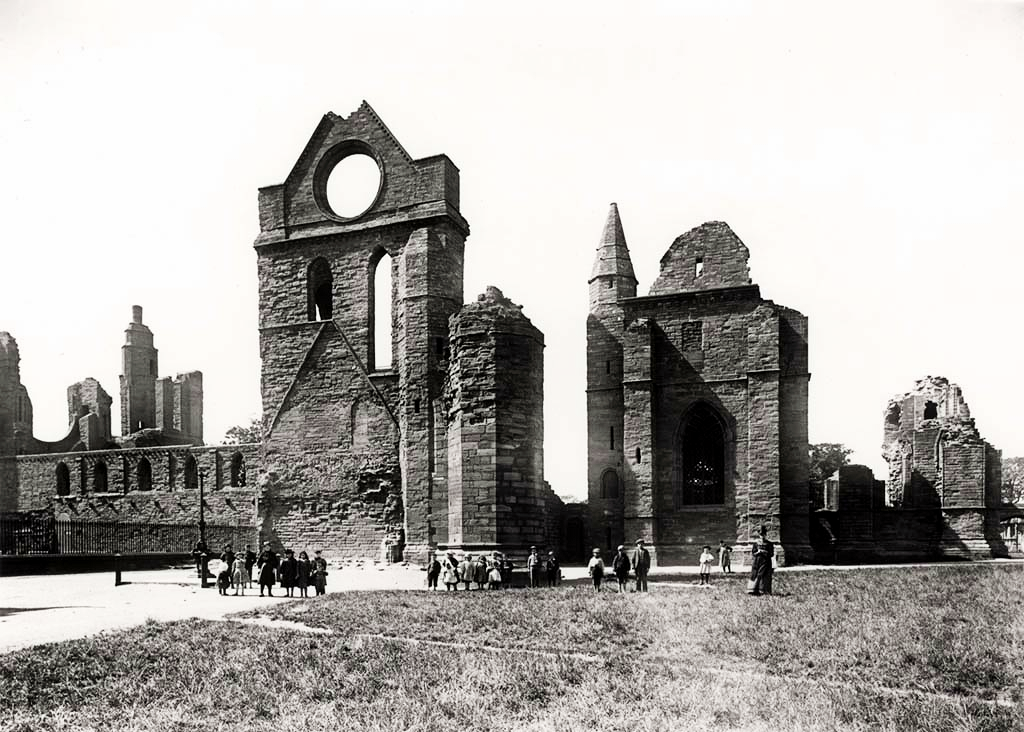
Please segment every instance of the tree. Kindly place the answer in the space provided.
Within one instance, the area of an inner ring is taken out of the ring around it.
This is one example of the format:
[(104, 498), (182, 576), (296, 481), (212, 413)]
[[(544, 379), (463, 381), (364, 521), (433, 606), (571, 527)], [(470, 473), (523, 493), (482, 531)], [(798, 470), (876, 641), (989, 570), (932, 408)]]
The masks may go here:
[(839, 443), (820, 443), (810, 445), (810, 480), (815, 481), (823, 481), (831, 476), (839, 467), (849, 464), (848, 456), (854, 451)]
[(1002, 459), (1002, 501), (1020, 505), (1024, 504), (1024, 457), (1015, 457)]
[(237, 425), (232, 427), (227, 430), (224, 437), (223, 444), (230, 445), (234, 445), (252, 443), (258, 443), (262, 441), (262, 425), (260, 419), (254, 417), (248, 425)]

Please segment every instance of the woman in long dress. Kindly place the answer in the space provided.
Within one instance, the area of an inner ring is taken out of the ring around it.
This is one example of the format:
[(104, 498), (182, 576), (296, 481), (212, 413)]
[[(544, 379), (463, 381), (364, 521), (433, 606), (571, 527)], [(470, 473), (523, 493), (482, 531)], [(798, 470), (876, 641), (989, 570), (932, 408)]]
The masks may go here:
[(772, 595), (772, 584), (774, 548), (774, 544), (767, 539), (767, 528), (762, 526), (759, 539), (752, 543), (751, 551), (752, 557), (749, 593), (753, 595)]

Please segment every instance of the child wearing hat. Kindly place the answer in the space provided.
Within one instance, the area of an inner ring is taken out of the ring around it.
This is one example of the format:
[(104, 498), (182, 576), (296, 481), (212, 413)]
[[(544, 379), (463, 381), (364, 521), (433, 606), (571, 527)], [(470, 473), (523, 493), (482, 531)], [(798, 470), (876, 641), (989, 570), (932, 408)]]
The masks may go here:
[(700, 585), (710, 585), (710, 580), (711, 566), (715, 559), (710, 546), (704, 546), (701, 554), (699, 558), (700, 570)]
[(613, 573), (615, 574), (618, 584), (618, 589), (619, 593), (626, 593), (628, 578), (631, 566), (629, 558), (625, 551), (624, 545), (617, 546), (617, 552), (613, 562)]
[(601, 553), (599, 548), (594, 548), (592, 553), (593, 555), (588, 564), (588, 572), (592, 579), (596, 591), (600, 591), (601, 584), (604, 574), (605, 566), (601, 557)]

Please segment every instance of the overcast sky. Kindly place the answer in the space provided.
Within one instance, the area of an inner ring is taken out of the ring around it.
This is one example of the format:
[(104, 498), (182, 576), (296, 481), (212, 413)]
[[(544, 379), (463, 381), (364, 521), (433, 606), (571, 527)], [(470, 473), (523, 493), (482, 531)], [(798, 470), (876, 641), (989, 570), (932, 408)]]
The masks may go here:
[(390, 15), (367, 15), (341, 3), (58, 3), (0, 0), (0, 329), (12, 332), (21, 348), (21, 375), (34, 403), (36, 437), (53, 440), (67, 432), (66, 386), (91, 375), (114, 397), (115, 432), (120, 351), (133, 304), (143, 305), (159, 351), (161, 375), (203, 370), (207, 442), (260, 412), (256, 274), (257, 188), (282, 182), (325, 111), (346, 115), (367, 99), (414, 158), (445, 152), (461, 170), (462, 211), (473, 229), (466, 248), (465, 299), (495, 284), (545, 333), (545, 473), (558, 494), (586, 495), (585, 330), (588, 274), (610, 201), (618, 203), (642, 295), (656, 277), (659, 258), (676, 236), (707, 220), (726, 220), (749, 248), (751, 273), (764, 296), (810, 317), (810, 441), (843, 442), (880, 475), (883, 412), (888, 400), (928, 374), (959, 382), (982, 434), (1008, 455), (1023, 455), (1020, 322), (1024, 167), (1024, 5), (1014, 3), (762, 4), (727, 2), (650, 5), (651, 13), (621, 12), (625, 4), (509, 4), (512, 14), (486, 15), (475, 4), (397, 3)]

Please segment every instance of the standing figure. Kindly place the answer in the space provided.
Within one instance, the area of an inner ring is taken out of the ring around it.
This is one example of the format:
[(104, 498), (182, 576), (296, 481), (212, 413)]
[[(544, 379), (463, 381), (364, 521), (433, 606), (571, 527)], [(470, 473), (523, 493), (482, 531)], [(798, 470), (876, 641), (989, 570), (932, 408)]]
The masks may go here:
[(631, 561), (636, 579), (635, 591), (640, 592), (644, 592), (648, 591), (648, 587), (647, 578), (651, 562), (649, 551), (645, 548), (643, 539), (636, 540), (636, 547)]
[(244, 590), (247, 582), (248, 574), (246, 567), (246, 561), (245, 556), (240, 554), (236, 556), (232, 569), (232, 576), (236, 597), (240, 592), (244, 597)]
[[(229, 575), (231, 574), (231, 570), (233, 567), (235, 559), (235, 554), (230, 544), (226, 544), (223, 551), (220, 556), (220, 559), (228, 565), (229, 569)], [(232, 586), (235, 584), (232, 576), (230, 580)]]
[(285, 557), (280, 563), (278, 570), (278, 576), (281, 587), (285, 590), (288, 597), (292, 598), (297, 576), (297, 563), (292, 549), (285, 549)]
[(446, 586), (446, 590), (451, 591), (457, 591), (459, 577), (456, 559), (450, 550), (446, 555), (442, 565), (442, 581)]
[(731, 559), (732, 547), (724, 541), (721, 541), (719, 551), (719, 562), (721, 571), (723, 574), (732, 573), (731, 566)]
[(530, 554), (527, 561), (527, 565), (529, 576), (529, 587), (536, 588), (540, 586), (540, 581), (542, 566), (542, 562), (538, 554), (536, 546), (532, 546)]
[(464, 584), (466, 592), (470, 590), (470, 584), (475, 580), (475, 564), (472, 555), (467, 553), (458, 565), (458, 575), (460, 579)]
[(298, 559), (296, 563), (296, 585), (300, 591), (300, 596), (305, 598), (308, 597), (308, 588), (312, 571), (312, 564), (306, 551), (301, 551)]
[(198, 577), (202, 580), (206, 570), (205, 562), (207, 561), (209, 552), (206, 543), (200, 539), (196, 543), (191, 553), (195, 561)]
[(547, 581), (548, 587), (553, 587), (558, 585), (560, 581), (560, 565), (553, 551), (548, 554), (546, 562)]
[(428, 589), (437, 590), (438, 579), (442, 568), (440, 563), (434, 554), (430, 554), (427, 569), (427, 583)]
[(768, 595), (772, 594), (773, 567), (772, 562), (775, 553), (774, 544), (767, 539), (767, 526), (761, 526), (759, 539), (753, 542), (751, 548), (752, 559), (750, 581), (748, 585), (748, 593), (754, 595)]
[(710, 585), (710, 579), (711, 567), (714, 561), (714, 556), (711, 552), (711, 546), (704, 546), (701, 554), (699, 558), (700, 572), (700, 585)]
[(316, 550), (312, 562), (313, 582), (315, 587), (316, 595), (325, 595), (326, 579), (328, 575), (326, 560), (322, 556), (321, 550)]
[(486, 558), (481, 555), (475, 562), (475, 571), (474, 580), (479, 590), (485, 589), (488, 581), (488, 567)]
[(605, 566), (601, 557), (601, 553), (599, 548), (594, 548), (591, 555), (593, 555), (588, 564), (588, 572), (592, 579), (596, 591), (600, 591), (600, 589), (604, 573)]
[(251, 550), (251, 545), (246, 544), (244, 554), (243, 553), (246, 573), (246, 588), (252, 588), (252, 570), (256, 562), (257, 556), (255, 552)]
[(501, 555), (500, 567), (502, 586), (503, 589), (511, 587), (512, 583), (513, 571), (515, 566), (511, 559), (508, 555)]
[(502, 573), (499, 565), (499, 561), (495, 560), (490, 566), (488, 573), (488, 585), (489, 589), (502, 589)]
[(613, 571), (617, 580), (619, 593), (625, 593), (627, 589), (628, 576), (631, 569), (630, 560), (626, 553), (623, 545), (619, 545), (615, 556), (613, 560)]
[(265, 587), (268, 596), (273, 597), (272, 588), (275, 583), (276, 572), (279, 562), (278, 556), (271, 550), (269, 542), (263, 544), (263, 549), (257, 561), (257, 569), (259, 574), (260, 596), (263, 597)]
[(227, 590), (231, 581), (231, 566), (222, 558), (218, 561), (216, 582), (220, 595), (227, 595)]

